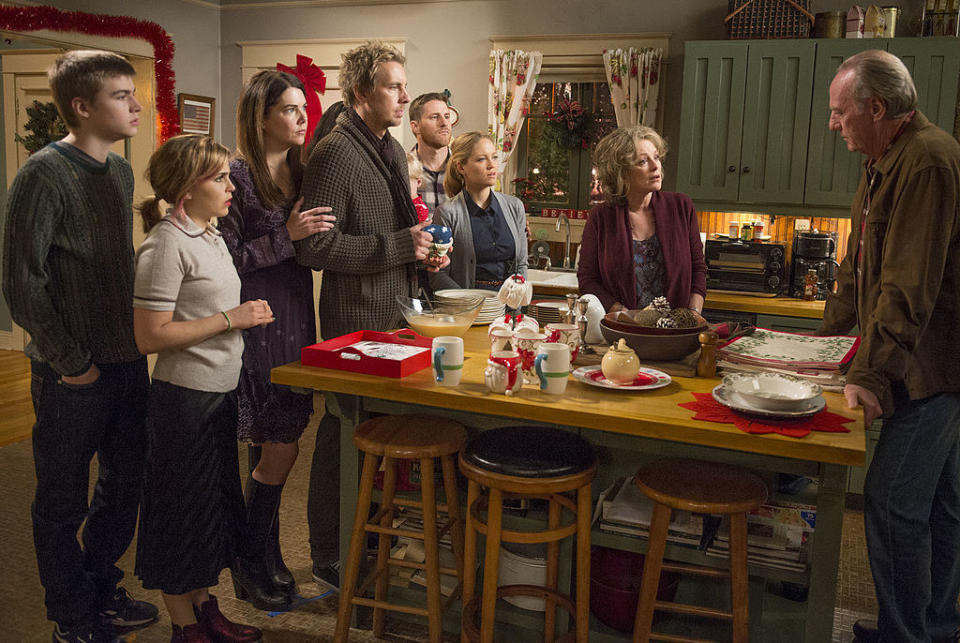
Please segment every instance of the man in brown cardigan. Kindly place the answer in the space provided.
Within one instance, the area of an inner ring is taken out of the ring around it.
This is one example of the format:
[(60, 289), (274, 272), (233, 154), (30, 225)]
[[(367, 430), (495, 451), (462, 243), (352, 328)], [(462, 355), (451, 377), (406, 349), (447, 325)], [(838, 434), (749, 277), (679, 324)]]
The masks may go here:
[[(333, 228), (294, 243), (299, 263), (324, 272), (319, 300), (321, 336), (328, 339), (359, 330), (383, 331), (399, 326), (403, 319), (395, 296), (417, 294), (416, 262), (426, 258), (432, 237), (419, 225), (410, 195), (405, 153), (387, 129), (400, 124), (410, 98), (406, 90), (405, 59), (399, 52), (381, 43), (370, 42), (343, 55), (339, 76), (345, 107), (335, 127), (312, 151), (301, 186), (306, 208), (319, 203), (330, 207), (337, 218)], [(308, 515), (314, 581), (323, 586), (339, 589), (339, 418), (327, 413), (319, 425), (311, 475)]]

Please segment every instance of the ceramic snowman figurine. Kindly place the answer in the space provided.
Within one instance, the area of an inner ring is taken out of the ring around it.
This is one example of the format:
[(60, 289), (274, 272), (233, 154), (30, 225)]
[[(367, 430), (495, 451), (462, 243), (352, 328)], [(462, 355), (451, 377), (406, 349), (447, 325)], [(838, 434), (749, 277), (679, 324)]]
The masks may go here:
[(532, 285), (522, 275), (516, 274), (509, 277), (505, 280), (498, 293), (498, 300), (511, 309), (517, 309), (529, 304), (532, 298)]

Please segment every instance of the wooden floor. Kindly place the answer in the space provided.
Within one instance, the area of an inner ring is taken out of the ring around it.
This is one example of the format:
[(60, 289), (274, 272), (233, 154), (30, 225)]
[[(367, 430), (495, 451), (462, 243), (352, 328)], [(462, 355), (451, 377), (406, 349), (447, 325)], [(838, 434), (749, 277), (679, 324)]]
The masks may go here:
[(29, 437), (34, 423), (34, 414), (30, 394), (30, 362), (21, 351), (0, 350), (0, 447)]

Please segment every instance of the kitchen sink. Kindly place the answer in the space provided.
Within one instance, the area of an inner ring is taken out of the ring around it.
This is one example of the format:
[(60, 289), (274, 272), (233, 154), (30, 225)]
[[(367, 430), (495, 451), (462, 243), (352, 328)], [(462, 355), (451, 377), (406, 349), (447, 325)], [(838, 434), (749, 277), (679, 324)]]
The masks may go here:
[(577, 288), (578, 284), (577, 276), (575, 272), (534, 269), (528, 269), (527, 279), (534, 285), (562, 286), (566, 287)]

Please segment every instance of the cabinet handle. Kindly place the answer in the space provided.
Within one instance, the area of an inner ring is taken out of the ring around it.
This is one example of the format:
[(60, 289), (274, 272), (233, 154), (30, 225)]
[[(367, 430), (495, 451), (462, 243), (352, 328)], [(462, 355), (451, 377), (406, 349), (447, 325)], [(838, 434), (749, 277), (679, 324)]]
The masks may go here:
[(733, 165), (729, 165), (731, 166), (728, 166), (727, 170), (729, 173), (733, 173), (736, 172), (736, 167)]
[(745, 166), (744, 168), (743, 166), (742, 173), (745, 174), (749, 174), (750, 172), (750, 168), (749, 166)]

